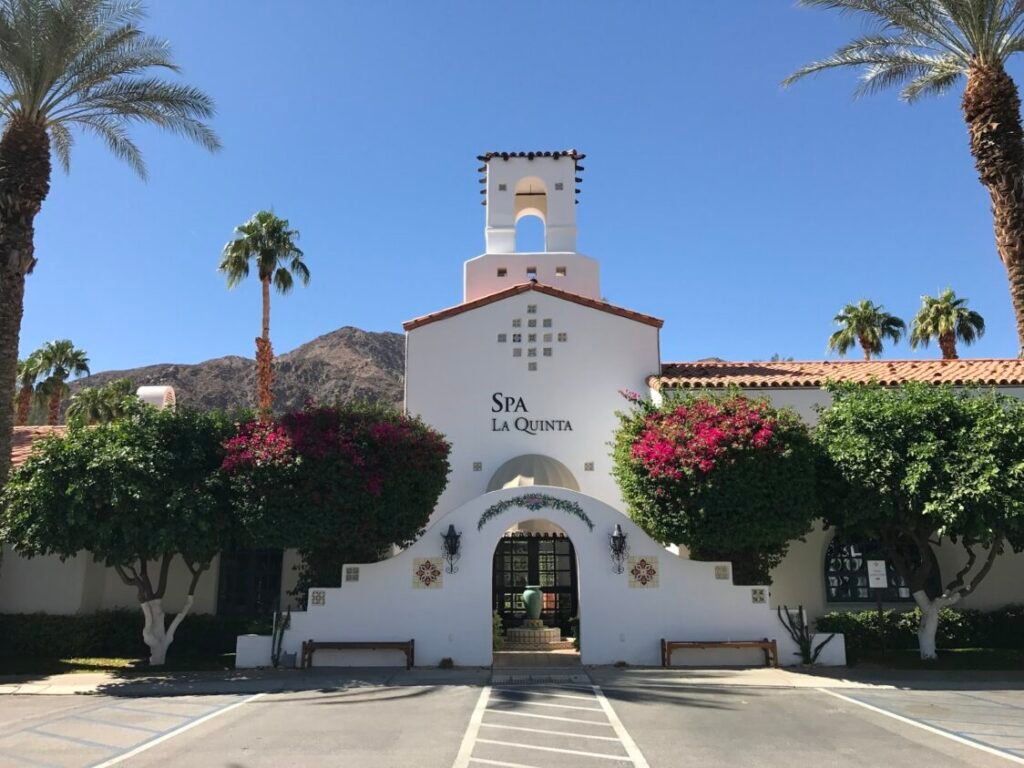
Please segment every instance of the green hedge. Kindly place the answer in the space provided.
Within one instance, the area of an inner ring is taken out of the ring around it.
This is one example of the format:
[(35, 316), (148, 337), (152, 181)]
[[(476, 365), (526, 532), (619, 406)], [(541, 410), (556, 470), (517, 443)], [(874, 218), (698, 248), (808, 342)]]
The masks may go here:
[[(142, 639), (143, 618), (140, 610), (113, 610), (81, 615), (19, 614), (0, 614), (0, 658), (28, 658), (51, 659), (82, 657), (116, 657), (145, 658), (149, 653)], [(169, 657), (184, 658), (203, 658), (234, 652), (237, 635), (256, 630), (252, 620), (214, 616), (207, 613), (186, 616), (176, 632), (175, 639), (169, 650)]]
[[(854, 612), (830, 612), (816, 621), (817, 632), (839, 632), (844, 633), (848, 656), (852, 661), (864, 653), (881, 651), (883, 633), (886, 648), (893, 650), (918, 649), (917, 630), (921, 611), (916, 609), (900, 612), (890, 609), (882, 612), (881, 621), (877, 609)], [(965, 648), (1024, 649), (1024, 603), (986, 612), (972, 610), (942, 609), (936, 638), (938, 649)]]

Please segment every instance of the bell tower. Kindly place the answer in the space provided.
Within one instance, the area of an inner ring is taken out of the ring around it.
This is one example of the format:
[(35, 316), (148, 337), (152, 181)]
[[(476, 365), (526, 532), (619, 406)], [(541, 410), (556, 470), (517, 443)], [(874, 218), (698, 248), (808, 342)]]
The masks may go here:
[[(531, 280), (590, 298), (600, 298), (597, 262), (576, 252), (576, 209), (583, 155), (575, 150), (538, 152), (490, 152), (480, 156), (485, 210), (485, 254), (465, 263), (464, 301), (470, 301)], [(544, 250), (540, 252), (522, 252), (517, 249), (516, 224), (527, 215), (539, 218), (544, 226)]]

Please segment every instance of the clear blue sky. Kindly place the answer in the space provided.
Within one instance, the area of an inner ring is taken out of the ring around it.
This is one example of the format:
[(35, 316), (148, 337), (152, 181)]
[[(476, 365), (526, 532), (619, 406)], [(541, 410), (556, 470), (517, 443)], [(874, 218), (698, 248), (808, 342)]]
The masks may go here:
[[(861, 28), (851, 19), (795, 7), (793, 0), (651, 2), (466, 0), (437, 2), (273, 0), (161, 0), (150, 3), (149, 31), (171, 40), (186, 80), (215, 97), (224, 152), (212, 156), (182, 140), (149, 130), (137, 132), (152, 174), (147, 184), (86, 136), (78, 140), (70, 177), (56, 170), (52, 191), (37, 222), (38, 267), (28, 280), (22, 351), (55, 337), (69, 337), (90, 353), (94, 371), (162, 362), (195, 362), (229, 353), (250, 356), (259, 326), (259, 290), (255, 281), (229, 292), (215, 266), (233, 227), (261, 207), (272, 207), (300, 230), (313, 282), (273, 301), (272, 336), (278, 354), (343, 325), (400, 332), (401, 321), (460, 301), (462, 262), (483, 250), (483, 222), (475, 155), (486, 150), (578, 148), (588, 154), (578, 216), (580, 250), (602, 261), (603, 292), (611, 302), (664, 318), (663, 359), (823, 357), (833, 315), (845, 303), (868, 296), (909, 321), (923, 294), (951, 285), (988, 318), (989, 334), (967, 354), (986, 357), (1016, 356), (1016, 343), (1005, 274), (994, 248), (987, 194), (976, 180), (956, 95), (908, 107), (889, 95), (853, 100), (853, 74), (831, 74), (783, 91), (778, 82), (798, 65), (830, 51)], [(936, 347), (914, 353), (903, 343), (885, 357), (938, 356)]]

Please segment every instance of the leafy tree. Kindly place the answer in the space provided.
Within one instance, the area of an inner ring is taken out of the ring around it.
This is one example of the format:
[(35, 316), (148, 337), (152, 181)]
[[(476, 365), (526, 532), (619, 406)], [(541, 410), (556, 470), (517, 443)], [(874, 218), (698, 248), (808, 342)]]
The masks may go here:
[(18, 388), (17, 392), (15, 424), (20, 426), (28, 424), (33, 399), (35, 398), (35, 388), (41, 374), (41, 370), (38, 353), (33, 353), (23, 360), (19, 360), (17, 366), (17, 382)]
[[(123, 419), (94, 427), (72, 427), (63, 435), (42, 440), (30, 458), (12, 474), (0, 498), (0, 540), (8, 542), (23, 556), (57, 555), (64, 559), (86, 550), (117, 573), (124, 583), (135, 589), (144, 618), (143, 638), (150, 649), (150, 664), (162, 665), (177, 629), (192, 607), (195, 589), (214, 556), (237, 537), (234, 513), (220, 469), (224, 454), (223, 444), (235, 429), (231, 420), (221, 414), (153, 408), (137, 402)], [(172, 562), (179, 556), (192, 576), (182, 608), (168, 626), (163, 606)]]
[[(935, 636), (940, 612), (976, 589), (1004, 549), (1024, 550), (1024, 401), (987, 391), (957, 391), (948, 387), (914, 383), (891, 388), (847, 383), (830, 387), (834, 403), (822, 413), (815, 435), (827, 460), (819, 473), (824, 520), (848, 540), (879, 540), (922, 611), (918, 634), (922, 659), (935, 658)], [(928, 585), (936, 580), (937, 562), (932, 549), (943, 538), (964, 548), (965, 564), (938, 594), (929, 594)]]
[(41, 374), (46, 377), (37, 390), (37, 395), (46, 400), (48, 413), (48, 424), (56, 425), (59, 420), (61, 403), (68, 392), (67, 381), (70, 377), (89, 374), (88, 358), (85, 351), (78, 349), (68, 338), (45, 343), (36, 353)]
[(342, 563), (378, 561), (393, 546), (407, 546), (420, 535), (447, 483), (449, 444), (442, 436), (419, 421), (380, 406), (360, 405), (339, 407), (314, 407), (288, 414), (275, 421), (259, 421), (248, 424), (228, 444), (224, 468), (231, 481), (235, 502), (245, 530), (266, 546), (299, 547), (304, 561), (299, 587), (340, 585)]
[(248, 221), (236, 228), (236, 237), (224, 247), (219, 270), (225, 274), (230, 288), (235, 287), (250, 274), (250, 261), (255, 261), (258, 275), (262, 288), (262, 334), (256, 340), (257, 380), (257, 405), (261, 418), (269, 419), (273, 402), (273, 353), (269, 335), (270, 321), (270, 290), (272, 283), (280, 294), (287, 294), (292, 288), (296, 277), (306, 286), (310, 281), (310, 272), (303, 260), (304, 253), (294, 244), (300, 235), (297, 230), (290, 229), (288, 220), (279, 218), (269, 211), (259, 211)]
[(1024, 351), (1024, 145), (1018, 88), (1006, 69), (1007, 60), (1024, 49), (1024, 3), (1013, 0), (800, 0), (802, 5), (859, 15), (877, 28), (840, 48), (831, 56), (801, 68), (785, 81), (787, 85), (814, 73), (837, 68), (861, 69), (860, 93), (873, 93), (890, 88), (901, 88), (901, 98), (912, 103), (922, 97), (945, 94), (963, 79), (967, 82), (960, 102), (969, 133), (970, 147), (980, 179), (990, 194), (997, 248), (1008, 275), (1020, 346)]
[(910, 338), (911, 346), (915, 348), (919, 345), (927, 347), (932, 338), (937, 339), (944, 359), (957, 359), (957, 340), (961, 341), (968, 346), (985, 334), (985, 321), (978, 312), (967, 309), (967, 298), (958, 298), (952, 288), (946, 288), (938, 297), (922, 296), (922, 306), (912, 322)]
[(858, 304), (847, 304), (833, 321), (841, 327), (831, 335), (828, 341), (828, 349), (838, 352), (841, 357), (857, 344), (861, 347), (865, 360), (870, 360), (872, 356), (881, 356), (884, 340), (888, 338), (894, 343), (898, 343), (907, 326), (903, 320), (885, 311), (883, 307), (863, 298)]
[[(26, 277), (37, 263), (34, 248), (34, 220), (50, 190), (51, 146), (63, 168), (68, 171), (74, 133), (81, 130), (99, 137), (116, 156), (125, 160), (143, 177), (146, 170), (139, 150), (127, 131), (133, 124), (149, 124), (185, 136), (212, 150), (220, 146), (216, 137), (203, 121), (214, 113), (211, 99), (195, 88), (173, 84), (154, 75), (153, 70), (178, 71), (165, 42), (146, 35), (138, 26), (145, 15), (139, 3), (116, 0), (1, 0), (0, 13), (0, 115), (3, 123), (0, 135), (0, 390), (10, 392), (15, 386)], [(9, 472), (13, 413), (7, 406), (0, 408), (0, 486)]]
[(731, 560), (736, 584), (770, 584), (770, 572), (785, 556), (790, 541), (804, 537), (817, 513), (815, 498), (815, 452), (807, 428), (795, 413), (734, 393), (719, 397), (702, 393), (667, 397), (661, 407), (631, 394), (632, 411), (620, 413), (620, 425), (613, 442), (614, 473), (633, 519), (658, 541), (685, 545), (696, 560)]
[(136, 400), (134, 383), (128, 379), (116, 379), (101, 387), (87, 387), (80, 390), (72, 396), (66, 414), (66, 423), (77, 425), (89, 425), (109, 422), (122, 417), (131, 410), (131, 403)]

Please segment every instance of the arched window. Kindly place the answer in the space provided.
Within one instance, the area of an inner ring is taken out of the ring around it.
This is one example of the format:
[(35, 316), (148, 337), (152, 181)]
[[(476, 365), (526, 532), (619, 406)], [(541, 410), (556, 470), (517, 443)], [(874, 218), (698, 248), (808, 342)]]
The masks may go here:
[(878, 542), (843, 543), (838, 537), (834, 537), (828, 547), (825, 558), (826, 602), (858, 603), (863, 602), (869, 603), (877, 601), (875, 593), (869, 586), (867, 560), (886, 560), (888, 588), (883, 592), (883, 602), (913, 602), (909, 588), (888, 559)]
[[(519, 218), (516, 225), (516, 242), (515, 249), (517, 253), (540, 253), (545, 251), (545, 222), (539, 215), (527, 214)], [(520, 276), (520, 281), (527, 279)]]

